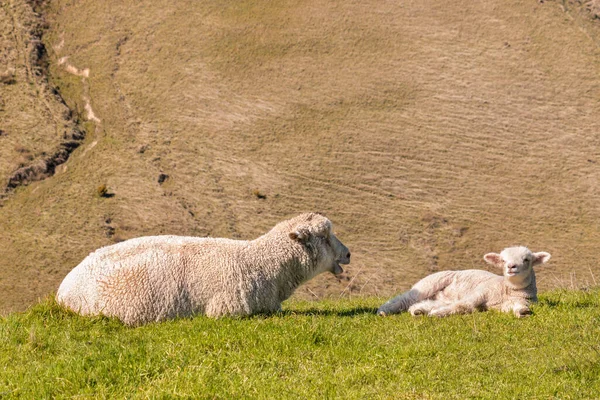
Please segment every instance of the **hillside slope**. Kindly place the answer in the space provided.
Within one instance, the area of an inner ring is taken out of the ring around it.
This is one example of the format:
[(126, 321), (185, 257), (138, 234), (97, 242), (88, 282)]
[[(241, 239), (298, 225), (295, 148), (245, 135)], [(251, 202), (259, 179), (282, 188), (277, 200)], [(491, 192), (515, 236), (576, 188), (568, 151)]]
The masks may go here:
[[(308, 210), (322, 211), (333, 220), (339, 237), (352, 249), (353, 261), (344, 277), (322, 276), (297, 293), (301, 297), (352, 294), (392, 295), (431, 271), (452, 268), (485, 268), (481, 255), (518, 243), (554, 254), (551, 263), (539, 271), (539, 288), (593, 283), (600, 274), (597, 264), (600, 235), (600, 25), (554, 2), (503, 0), (442, 2), (430, 1), (214, 1), (96, 2), (49, 0), (45, 12), (50, 27), (43, 38), (49, 53), (51, 80), (78, 118), (85, 122), (86, 139), (54, 176), (14, 191), (0, 209), (0, 292), (0, 310), (18, 309), (54, 289), (69, 270), (94, 248), (139, 235), (169, 234), (255, 238), (283, 219)], [(98, 196), (100, 185), (107, 185), (109, 197)]]

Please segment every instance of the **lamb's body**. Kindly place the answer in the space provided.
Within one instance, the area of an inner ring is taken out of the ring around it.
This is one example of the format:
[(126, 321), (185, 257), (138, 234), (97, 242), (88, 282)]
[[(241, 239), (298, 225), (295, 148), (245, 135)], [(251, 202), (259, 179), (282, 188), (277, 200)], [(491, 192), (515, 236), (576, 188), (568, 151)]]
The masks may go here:
[(532, 265), (545, 262), (551, 257), (548, 253), (532, 253), (524, 247), (507, 248), (500, 254), (491, 253), (486, 256), (486, 261), (506, 267), (504, 277), (489, 272), (480, 270), (446, 271), (435, 273), (424, 278), (418, 282), (408, 291), (390, 300), (379, 308), (378, 314), (385, 315), (408, 311), (414, 315), (421, 315), (446, 316), (452, 314), (466, 314), (477, 310), (482, 311), (490, 309), (495, 309), (505, 312), (513, 312), (518, 318), (530, 314), (529, 303), (537, 301), (537, 287)]
[(100, 314), (117, 317), (127, 324), (135, 325), (195, 314), (204, 314), (214, 317), (225, 315), (247, 315), (255, 313), (276, 311), (301, 283), (324, 271), (341, 272), (335, 269), (336, 262), (349, 263), (349, 251), (331, 234), (332, 240), (339, 244), (336, 253), (313, 242), (320, 238), (313, 233), (304, 244), (290, 238), (290, 232), (305, 223), (316, 232), (319, 228), (331, 229), (331, 222), (319, 214), (304, 214), (299, 217), (279, 224), (268, 233), (252, 241), (171, 236), (142, 237), (99, 249), (91, 254), (69, 273), (60, 286), (57, 295), (58, 302), (83, 315)]

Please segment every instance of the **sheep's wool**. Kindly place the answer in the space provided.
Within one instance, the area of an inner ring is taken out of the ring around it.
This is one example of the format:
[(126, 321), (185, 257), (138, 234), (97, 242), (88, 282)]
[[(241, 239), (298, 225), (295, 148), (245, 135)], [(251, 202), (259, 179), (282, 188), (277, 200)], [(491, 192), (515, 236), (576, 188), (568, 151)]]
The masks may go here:
[(485, 261), (503, 270), (503, 276), (499, 276), (489, 272), (480, 270), (446, 271), (435, 273), (424, 278), (418, 282), (408, 291), (388, 301), (379, 308), (378, 314), (387, 315), (408, 311), (413, 315), (429, 315), (442, 317), (453, 314), (461, 314), (470, 313), (476, 310), (498, 309), (504, 312), (513, 312), (518, 318), (531, 314), (529, 307), (530, 303), (537, 301), (537, 289), (533, 266), (547, 262), (550, 258), (550, 254), (545, 252), (533, 253), (525, 247), (519, 246), (505, 249), (499, 254), (489, 253), (484, 256)]
[(300, 284), (325, 271), (341, 273), (340, 264), (348, 264), (350, 255), (348, 249), (333, 235), (331, 222), (319, 213), (307, 213), (278, 224), (266, 234), (252, 241), (172, 236), (141, 237), (98, 249), (87, 257), (65, 277), (57, 292), (57, 301), (70, 309), (83, 315), (103, 315), (117, 317), (129, 326), (196, 314), (203, 314), (213, 317), (228, 315), (246, 315), (262, 312), (273, 312), (280, 309), (282, 301), (288, 298)]

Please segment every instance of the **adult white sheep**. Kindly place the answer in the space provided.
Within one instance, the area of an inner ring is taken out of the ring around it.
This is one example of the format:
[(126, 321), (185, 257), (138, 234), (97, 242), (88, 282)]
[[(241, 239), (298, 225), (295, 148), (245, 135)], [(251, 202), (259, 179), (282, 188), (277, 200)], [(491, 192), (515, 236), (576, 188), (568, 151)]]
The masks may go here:
[(495, 266), (503, 269), (503, 276), (480, 270), (446, 271), (435, 273), (424, 278), (418, 282), (408, 291), (392, 299), (381, 306), (378, 310), (378, 314), (383, 316), (409, 310), (412, 315), (428, 315), (441, 317), (453, 314), (465, 314), (480, 310), (496, 309), (506, 312), (513, 312), (518, 318), (531, 314), (529, 306), (531, 302), (537, 302), (537, 291), (535, 275), (533, 266), (545, 263), (550, 259), (551, 255), (545, 252), (532, 253), (527, 247), (519, 246), (504, 249), (500, 254), (494, 253), (489, 253), (484, 256), (485, 261)]
[(307, 213), (278, 224), (266, 234), (252, 241), (171, 236), (140, 237), (102, 248), (92, 253), (66, 276), (57, 292), (57, 302), (82, 315), (103, 315), (117, 317), (127, 325), (136, 325), (196, 314), (218, 317), (225, 315), (246, 315), (280, 310), (281, 302), (288, 298), (300, 284), (323, 272), (342, 273), (341, 264), (349, 264), (350, 252), (334, 235), (331, 221), (319, 213)]

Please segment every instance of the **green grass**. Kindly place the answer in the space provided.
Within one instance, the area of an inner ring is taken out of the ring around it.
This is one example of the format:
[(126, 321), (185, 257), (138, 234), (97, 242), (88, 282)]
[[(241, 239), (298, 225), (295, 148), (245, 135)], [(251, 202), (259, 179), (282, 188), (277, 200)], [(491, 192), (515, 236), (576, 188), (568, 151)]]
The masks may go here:
[(343, 398), (595, 398), (600, 392), (600, 290), (589, 291), (556, 291), (542, 295), (533, 317), (518, 320), (509, 315), (493, 312), (446, 318), (414, 318), (405, 314), (381, 319), (372, 313), (382, 300), (374, 298), (317, 302), (288, 302), (281, 314), (246, 318), (209, 319), (202, 316), (132, 329), (108, 318), (83, 318), (63, 310), (50, 299), (27, 311), (0, 319), (0, 398), (61, 398), (74, 396), (96, 398)]

